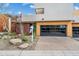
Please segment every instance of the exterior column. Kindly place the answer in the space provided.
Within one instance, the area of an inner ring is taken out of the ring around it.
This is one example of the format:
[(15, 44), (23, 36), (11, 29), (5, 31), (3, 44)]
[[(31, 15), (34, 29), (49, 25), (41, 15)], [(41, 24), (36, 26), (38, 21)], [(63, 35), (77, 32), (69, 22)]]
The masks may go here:
[(73, 33), (72, 35), (72, 22), (69, 22), (67, 26), (67, 35), (68, 37), (72, 37)]
[(40, 24), (38, 23), (36, 23), (36, 37), (39, 37), (40, 35)]

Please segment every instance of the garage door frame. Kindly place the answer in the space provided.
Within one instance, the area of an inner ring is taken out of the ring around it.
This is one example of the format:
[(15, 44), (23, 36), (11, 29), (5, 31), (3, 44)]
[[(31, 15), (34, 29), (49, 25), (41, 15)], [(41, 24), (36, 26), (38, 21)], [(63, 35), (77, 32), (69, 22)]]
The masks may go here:
[(72, 21), (68, 21), (70, 20), (66, 21), (40, 21), (36, 22), (36, 36), (40, 36), (40, 26), (43, 25), (67, 25), (67, 29), (66, 33), (67, 31), (67, 36), (70, 37), (72, 37)]

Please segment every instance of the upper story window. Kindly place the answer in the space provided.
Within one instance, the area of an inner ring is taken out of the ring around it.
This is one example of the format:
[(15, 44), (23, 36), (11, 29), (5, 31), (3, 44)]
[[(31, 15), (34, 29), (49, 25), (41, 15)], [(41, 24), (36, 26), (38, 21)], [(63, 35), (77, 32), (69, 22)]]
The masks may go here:
[(44, 14), (44, 8), (36, 8), (36, 14)]

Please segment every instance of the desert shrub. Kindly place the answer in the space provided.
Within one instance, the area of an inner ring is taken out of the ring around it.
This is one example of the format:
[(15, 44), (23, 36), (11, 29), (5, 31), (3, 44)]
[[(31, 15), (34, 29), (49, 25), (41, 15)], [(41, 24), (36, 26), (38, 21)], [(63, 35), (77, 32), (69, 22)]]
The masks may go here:
[(25, 31), (24, 35), (27, 36), (30, 34), (26, 32)]
[(4, 32), (4, 35), (8, 35), (8, 32)]
[(17, 34), (14, 32), (9, 33), (10, 36), (15, 36)]
[(28, 38), (24, 36), (21, 37), (21, 38), (23, 42), (29, 43), (28, 42)]

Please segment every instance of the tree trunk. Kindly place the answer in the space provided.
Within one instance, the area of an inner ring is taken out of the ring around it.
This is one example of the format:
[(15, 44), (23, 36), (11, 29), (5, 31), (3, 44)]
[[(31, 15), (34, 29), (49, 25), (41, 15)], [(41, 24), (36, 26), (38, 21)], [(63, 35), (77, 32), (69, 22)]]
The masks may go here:
[(20, 31), (22, 35), (24, 34), (23, 29), (23, 25), (21, 21), (20, 24)]
[(22, 20), (22, 16), (21, 15), (20, 22), (20, 32), (23, 36), (24, 35), (23, 28)]

